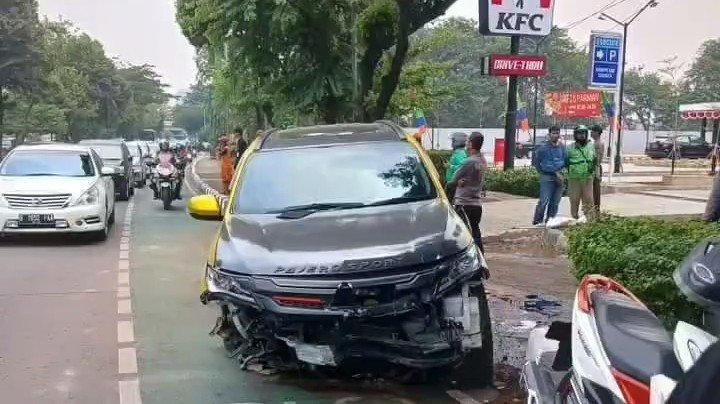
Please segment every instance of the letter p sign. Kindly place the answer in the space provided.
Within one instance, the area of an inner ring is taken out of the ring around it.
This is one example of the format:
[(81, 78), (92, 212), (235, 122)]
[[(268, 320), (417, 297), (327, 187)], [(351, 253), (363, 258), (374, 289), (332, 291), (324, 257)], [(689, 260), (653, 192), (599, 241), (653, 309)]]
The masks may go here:
[(608, 59), (610, 62), (614, 62), (618, 61), (618, 51), (616, 50), (609, 50), (608, 53)]

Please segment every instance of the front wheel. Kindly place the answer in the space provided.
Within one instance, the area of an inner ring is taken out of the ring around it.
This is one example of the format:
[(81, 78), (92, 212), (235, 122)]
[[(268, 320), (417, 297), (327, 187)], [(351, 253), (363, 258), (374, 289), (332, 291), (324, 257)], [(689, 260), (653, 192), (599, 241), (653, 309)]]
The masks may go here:
[(118, 199), (122, 201), (127, 201), (130, 199), (132, 186), (131, 188), (130, 184), (130, 180), (126, 178), (126, 179), (120, 181), (119, 186), (119, 197)]
[(163, 203), (164, 210), (170, 210), (173, 197), (171, 187), (162, 187), (160, 193), (161, 199)]

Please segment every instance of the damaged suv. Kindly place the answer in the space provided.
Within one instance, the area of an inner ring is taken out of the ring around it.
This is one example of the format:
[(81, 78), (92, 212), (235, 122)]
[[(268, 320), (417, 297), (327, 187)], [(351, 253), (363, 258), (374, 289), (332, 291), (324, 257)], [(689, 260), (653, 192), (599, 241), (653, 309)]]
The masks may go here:
[(220, 220), (222, 224), (206, 266), (201, 302), (215, 302), (221, 310), (213, 333), (223, 338), (225, 347), (246, 366), (252, 362), (280, 368), (312, 368), (339, 367), (345, 363), (373, 361), (424, 373), (432, 369), (446, 369), (445, 375), (459, 374), (481, 385), (491, 381), (493, 366), (491, 323), (483, 282), (488, 266), (463, 222), (449, 204), (432, 163), (422, 148), (397, 125), (382, 121), (370, 124), (344, 124), (270, 131), (253, 142), (239, 164), (227, 206), (222, 212), (218, 199), (208, 195), (194, 197), (189, 204), (190, 215), (201, 220)]

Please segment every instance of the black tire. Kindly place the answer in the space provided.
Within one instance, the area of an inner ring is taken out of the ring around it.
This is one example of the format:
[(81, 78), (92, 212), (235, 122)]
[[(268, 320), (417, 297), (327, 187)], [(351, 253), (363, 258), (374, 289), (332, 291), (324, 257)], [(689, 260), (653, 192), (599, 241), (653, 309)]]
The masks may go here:
[(106, 241), (108, 237), (109, 233), (109, 224), (106, 224), (103, 230), (96, 231), (89, 233), (89, 237), (91, 241), (100, 242)]
[(161, 200), (163, 201), (163, 206), (164, 210), (170, 210), (173, 197), (170, 187), (162, 187), (160, 193)]
[(482, 342), (482, 347), (471, 349), (460, 364), (453, 369), (452, 375), (453, 381), (463, 388), (472, 388), (492, 386), (494, 378), (494, 359), (492, 327), (489, 306), (484, 286), (480, 281), (471, 285), (470, 290), (471, 296), (477, 297), (479, 301), (479, 312), (481, 328)]
[(131, 189), (130, 184), (128, 179), (123, 179), (125, 180), (121, 180), (119, 188), (119, 195), (118, 199), (122, 201), (127, 201), (130, 199), (131, 193)]
[(111, 211), (110, 215), (107, 220), (108, 225), (113, 225), (115, 222), (115, 210), (113, 207), (112, 213)]

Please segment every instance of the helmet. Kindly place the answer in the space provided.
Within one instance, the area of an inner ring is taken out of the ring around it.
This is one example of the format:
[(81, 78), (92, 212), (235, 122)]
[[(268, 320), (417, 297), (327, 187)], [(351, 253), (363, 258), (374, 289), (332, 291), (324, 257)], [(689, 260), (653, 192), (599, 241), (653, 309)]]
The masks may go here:
[(453, 150), (455, 150), (466, 147), (465, 146), (468, 138), (468, 135), (464, 133), (460, 132), (456, 132), (452, 134), (451, 135), (451, 145)]
[(673, 277), (676, 284), (682, 292), (690, 300), (707, 309), (720, 309), (720, 238), (714, 238), (705, 240), (699, 243), (691, 253), (687, 255), (685, 259), (674, 272)]
[(588, 134), (589, 130), (587, 126), (583, 125), (579, 125), (574, 128), (574, 134), (578, 134), (583, 133), (586, 135)]
[(169, 150), (170, 148), (170, 144), (168, 140), (164, 140), (160, 142), (160, 150), (165, 151)]

